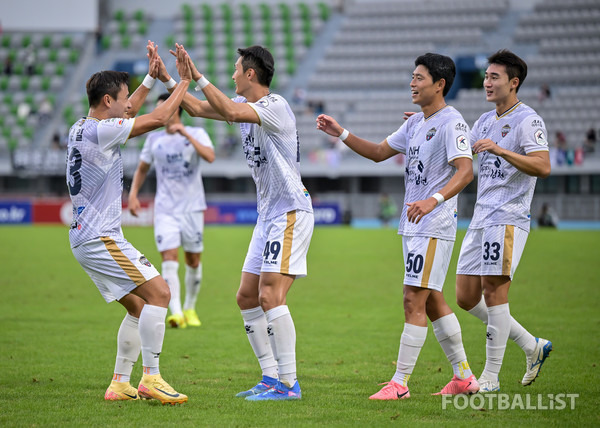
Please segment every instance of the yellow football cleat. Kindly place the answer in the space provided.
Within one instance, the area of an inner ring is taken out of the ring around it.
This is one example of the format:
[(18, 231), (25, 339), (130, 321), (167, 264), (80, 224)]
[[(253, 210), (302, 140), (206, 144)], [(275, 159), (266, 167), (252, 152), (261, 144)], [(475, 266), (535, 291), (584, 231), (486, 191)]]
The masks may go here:
[(138, 391), (128, 382), (118, 382), (113, 380), (107, 389), (105, 393), (105, 400), (112, 401), (136, 400), (140, 400), (139, 399)]
[(190, 326), (197, 327), (201, 326), (201, 321), (200, 321), (196, 312), (194, 309), (187, 309), (189, 310), (184, 310), (184, 314), (185, 322)]
[(180, 328), (182, 329), (187, 327), (187, 325), (184, 316), (180, 314), (174, 314), (169, 316), (166, 320), (169, 325), (174, 328)]
[(158, 399), (163, 405), (167, 403), (173, 405), (186, 402), (188, 401), (188, 397), (175, 391), (167, 382), (163, 380), (160, 374), (156, 375), (147, 375), (145, 374), (139, 384), (138, 391), (140, 397), (146, 399)]

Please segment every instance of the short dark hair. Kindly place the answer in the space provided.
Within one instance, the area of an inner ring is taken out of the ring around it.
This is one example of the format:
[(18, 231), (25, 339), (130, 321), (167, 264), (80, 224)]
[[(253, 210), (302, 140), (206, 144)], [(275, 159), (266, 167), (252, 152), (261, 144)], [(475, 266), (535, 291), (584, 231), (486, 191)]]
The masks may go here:
[(527, 63), (518, 56), (512, 52), (506, 49), (502, 49), (488, 57), (488, 64), (493, 64), (504, 65), (510, 81), (515, 77), (519, 78), (519, 83), (516, 89), (517, 93), (527, 75)]
[(244, 72), (251, 67), (255, 71), (259, 84), (269, 87), (271, 83), (274, 73), (274, 59), (269, 50), (261, 46), (255, 45), (244, 49), (239, 48), (238, 53), (242, 58), (242, 62), (241, 62)]
[(109, 71), (101, 71), (94, 74), (89, 78), (86, 84), (86, 90), (90, 107), (94, 107), (98, 105), (106, 93), (116, 100), (123, 85), (129, 86), (129, 75), (127, 72), (107, 70)]
[[(158, 96), (160, 97), (157, 98), (157, 102), (160, 101), (165, 101), (169, 98), (170, 94), (171, 93), (164, 93)], [(178, 109), (178, 113), (179, 117), (181, 117), (183, 110), (183, 109), (180, 104)]]
[(456, 69), (454, 61), (450, 57), (438, 54), (431, 53), (427, 53), (420, 56), (415, 60), (415, 66), (423, 65), (428, 71), (432, 77), (434, 83), (443, 78), (445, 81), (445, 85), (443, 91), (443, 96), (446, 96), (452, 86), (456, 73)]

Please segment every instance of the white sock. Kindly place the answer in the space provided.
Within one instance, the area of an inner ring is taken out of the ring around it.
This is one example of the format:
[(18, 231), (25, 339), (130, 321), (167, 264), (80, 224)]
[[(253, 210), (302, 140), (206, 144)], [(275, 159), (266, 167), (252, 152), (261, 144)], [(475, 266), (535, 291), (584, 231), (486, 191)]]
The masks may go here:
[(179, 264), (177, 261), (162, 261), (162, 275), (165, 280), (169, 286), (171, 294), (171, 299), (169, 303), (169, 307), (171, 314), (178, 315), (183, 315), (181, 304), (180, 295), (180, 282), (178, 274), (178, 270)]
[(259, 307), (241, 311), (245, 326), (245, 329), (251, 346), (259, 362), (263, 375), (278, 379), (277, 367), (277, 363), (274, 358), (271, 346), (267, 333), (267, 320), (263, 308)]
[(508, 303), (504, 304), (488, 307), (488, 319), (486, 349), (486, 362), (484, 370), (481, 377), (493, 380), (497, 380), (501, 368), (503, 359), (510, 330), (511, 319), (509, 307)]
[(120, 382), (129, 382), (132, 370), (139, 356), (141, 348), (141, 342), (138, 327), (139, 319), (127, 313), (124, 318), (120, 326), (117, 339), (117, 353), (113, 380)]
[(274, 357), (277, 362), (280, 381), (289, 387), (293, 387), (297, 380), (296, 371), (295, 349), (296, 341), (296, 336), (295, 327), (287, 305), (281, 305), (269, 310), (265, 313), (268, 324), (268, 335), (273, 352)]
[(141, 350), (144, 369), (144, 373), (152, 375), (159, 374), (159, 358), (162, 348), (165, 330), (165, 318), (167, 314), (167, 308), (145, 304), (141, 312), (139, 319), (139, 331), (141, 342)]
[(451, 313), (432, 322), (434, 333), (439, 343), (453, 368), (454, 375), (462, 379), (470, 377), (472, 373), (467, 360), (462, 341), (461, 330), (458, 320), (455, 314)]
[[(527, 354), (529, 354), (534, 351), (536, 344), (535, 337), (528, 332), (524, 327), (511, 316), (511, 321), (509, 337), (512, 340)], [(480, 302), (468, 312), (477, 317), (486, 324), (488, 320), (487, 307), (483, 295)]]
[(420, 352), (425, 342), (427, 334), (427, 327), (418, 326), (405, 323), (400, 343), (396, 372), (392, 379), (394, 381), (403, 386), (406, 386), (414, 368)]
[(183, 308), (185, 310), (191, 309), (195, 309), (197, 298), (201, 288), (202, 274), (202, 264), (200, 263), (197, 268), (193, 268), (187, 265), (186, 266), (185, 279), (186, 295), (185, 302)]

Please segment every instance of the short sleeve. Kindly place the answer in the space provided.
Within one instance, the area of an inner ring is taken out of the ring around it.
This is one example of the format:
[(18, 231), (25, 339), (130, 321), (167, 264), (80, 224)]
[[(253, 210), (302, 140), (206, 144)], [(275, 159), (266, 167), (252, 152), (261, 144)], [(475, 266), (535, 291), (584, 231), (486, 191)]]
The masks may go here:
[(536, 115), (532, 115), (521, 121), (519, 140), (519, 145), (526, 153), (530, 153), (538, 151), (549, 151), (546, 133), (546, 128), (544, 123), (540, 116)]
[(408, 131), (409, 125), (409, 121), (405, 121), (399, 129), (387, 137), (387, 141), (390, 147), (395, 150), (401, 153), (406, 154), (406, 149), (408, 144), (409, 138)]
[(462, 117), (455, 117), (447, 122), (445, 128), (445, 139), (448, 163), (451, 163), (454, 159), (462, 157), (472, 159), (472, 153), (471, 146), (469, 142), (470, 130), (468, 126)]
[(480, 124), (481, 118), (477, 119), (473, 126), (472, 130), (471, 128), (469, 139), (471, 147), (479, 140), (481, 139), (480, 136)]
[(130, 119), (118, 118), (113, 118), (100, 121), (97, 128), (99, 146), (103, 149), (108, 149), (118, 145), (124, 145), (129, 137), (133, 128), (135, 122), (135, 118)]
[(248, 103), (257, 113), (261, 121), (260, 126), (270, 131), (276, 132), (281, 130), (284, 125), (282, 118), (282, 113), (281, 109), (284, 108), (284, 103), (275, 100), (268, 97), (264, 97), (255, 103)]
[(147, 137), (140, 154), (140, 160), (148, 164), (152, 164), (153, 162), (153, 156), (152, 149), (153, 143), (155, 139), (156, 133), (151, 133)]

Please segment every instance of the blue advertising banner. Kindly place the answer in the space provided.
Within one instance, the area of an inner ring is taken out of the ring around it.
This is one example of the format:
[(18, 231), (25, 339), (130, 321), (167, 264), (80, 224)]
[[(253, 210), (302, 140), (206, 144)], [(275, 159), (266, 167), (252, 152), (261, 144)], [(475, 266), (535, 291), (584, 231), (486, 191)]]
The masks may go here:
[(28, 224), (32, 222), (32, 205), (30, 201), (18, 201), (2, 200), (0, 203), (0, 224)]
[[(205, 224), (255, 224), (257, 220), (258, 216), (255, 203), (228, 203), (230, 202), (216, 203), (208, 203), (207, 209), (205, 212)], [(320, 225), (332, 225), (341, 223), (341, 211), (338, 203), (321, 203), (314, 206), (315, 224)]]

